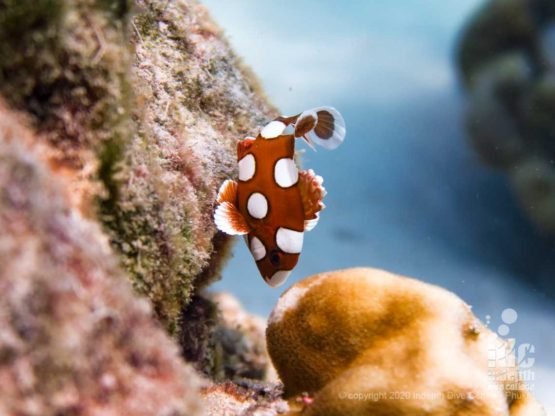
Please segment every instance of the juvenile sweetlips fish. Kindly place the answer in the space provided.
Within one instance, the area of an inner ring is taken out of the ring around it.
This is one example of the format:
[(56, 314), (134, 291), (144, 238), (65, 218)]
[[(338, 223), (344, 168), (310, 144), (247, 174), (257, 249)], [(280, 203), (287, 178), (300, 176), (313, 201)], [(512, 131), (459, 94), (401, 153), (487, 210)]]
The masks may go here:
[[(238, 165), (238, 181), (226, 180), (219, 189), (214, 217), (217, 228), (230, 235), (243, 235), (263, 278), (270, 286), (275, 287), (285, 282), (297, 262), (302, 249), (304, 232), (312, 230), (318, 222), (320, 211), (325, 207), (322, 201), (326, 193), (322, 185), (323, 179), (310, 170), (300, 172), (294, 159), (295, 138), (303, 138), (314, 150), (314, 144), (333, 150), (342, 143), (346, 133), (344, 119), (338, 111), (330, 107), (318, 107), (290, 117), (280, 116), (263, 127), (256, 138), (248, 137), (238, 143), (237, 149)], [(286, 129), (291, 130), (291, 134), (286, 134)]]

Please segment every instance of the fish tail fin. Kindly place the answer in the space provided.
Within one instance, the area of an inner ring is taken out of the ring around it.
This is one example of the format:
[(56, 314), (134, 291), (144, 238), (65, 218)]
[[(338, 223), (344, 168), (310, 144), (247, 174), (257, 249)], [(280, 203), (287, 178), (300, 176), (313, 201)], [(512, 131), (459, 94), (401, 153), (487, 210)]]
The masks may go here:
[(295, 122), (295, 137), (302, 138), (314, 149), (313, 143), (330, 150), (337, 148), (344, 140), (346, 132), (345, 122), (339, 111), (332, 107), (323, 106), (315, 108), (305, 111), (298, 116)]

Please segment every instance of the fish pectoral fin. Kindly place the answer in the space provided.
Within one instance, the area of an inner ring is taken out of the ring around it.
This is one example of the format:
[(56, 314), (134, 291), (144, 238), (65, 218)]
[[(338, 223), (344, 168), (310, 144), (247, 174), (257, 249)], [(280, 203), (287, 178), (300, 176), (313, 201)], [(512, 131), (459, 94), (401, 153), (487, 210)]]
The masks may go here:
[(237, 198), (237, 182), (229, 179), (226, 179), (222, 184), (219, 189), (216, 201), (219, 205), (224, 202), (229, 202), (235, 205)]
[(305, 225), (305, 230), (308, 231), (312, 230), (316, 225), (319, 219), (319, 212), (326, 207), (322, 201), (327, 192), (322, 185), (324, 179), (320, 176), (315, 174), (313, 170), (299, 171), (299, 188), (304, 209)]
[(229, 179), (221, 185), (216, 199), (218, 204), (214, 213), (214, 220), (218, 229), (230, 235), (241, 235), (248, 234), (250, 228), (236, 206), (237, 196), (237, 182)]
[(230, 235), (244, 235), (249, 233), (250, 228), (242, 215), (233, 203), (225, 201), (217, 205), (214, 215), (214, 220), (218, 229)]

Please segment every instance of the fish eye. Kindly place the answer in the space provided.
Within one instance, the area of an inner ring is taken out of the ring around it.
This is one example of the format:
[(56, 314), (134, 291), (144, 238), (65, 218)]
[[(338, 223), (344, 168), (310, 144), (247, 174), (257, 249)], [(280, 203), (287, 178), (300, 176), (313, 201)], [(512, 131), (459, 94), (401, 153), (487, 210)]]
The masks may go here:
[(278, 250), (272, 250), (269, 255), (269, 259), (271, 264), (275, 267), (279, 267), (281, 263), (281, 258), (280, 254)]

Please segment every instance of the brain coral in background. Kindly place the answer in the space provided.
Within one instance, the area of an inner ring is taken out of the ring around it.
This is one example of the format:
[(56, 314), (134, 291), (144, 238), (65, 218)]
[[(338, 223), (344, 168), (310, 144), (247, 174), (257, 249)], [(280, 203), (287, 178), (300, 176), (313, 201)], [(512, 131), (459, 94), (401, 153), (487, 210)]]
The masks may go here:
[(555, 34), (553, 27), (555, 16), (555, 2), (548, 0), (490, 0), (474, 15), (464, 29), (458, 51), (458, 62), (469, 97), (467, 120), (468, 131), (472, 142), (483, 160), (491, 166), (504, 170), (509, 177), (521, 205), (533, 221), (547, 234), (555, 235)]
[[(268, 350), (285, 388), (285, 396), (292, 398), (307, 392), (309, 397), (301, 415), (337, 416), (420, 415), (433, 416), (544, 415), (543, 409), (526, 390), (511, 359), (510, 347), (475, 318), (468, 305), (446, 290), (411, 279), (372, 269), (349, 269), (312, 276), (294, 285), (283, 294), (271, 314), (267, 331)], [(494, 349), (497, 359), (487, 356)]]
[(202, 7), (195, 0), (74, 0), (48, 0), (26, 1), (0, 0), (0, 91), (10, 108), (24, 112), (36, 133), (31, 140), (42, 143), (41, 156), (58, 175), (67, 177), (73, 205), (89, 218), (102, 222), (137, 291), (149, 297), (158, 316), (171, 332), (176, 331), (181, 312), (195, 290), (216, 278), (231, 239), (217, 233), (211, 218), (213, 199), (222, 180), (233, 175), (235, 167), (235, 143), (252, 129), (274, 115), (250, 74), (244, 69)]

